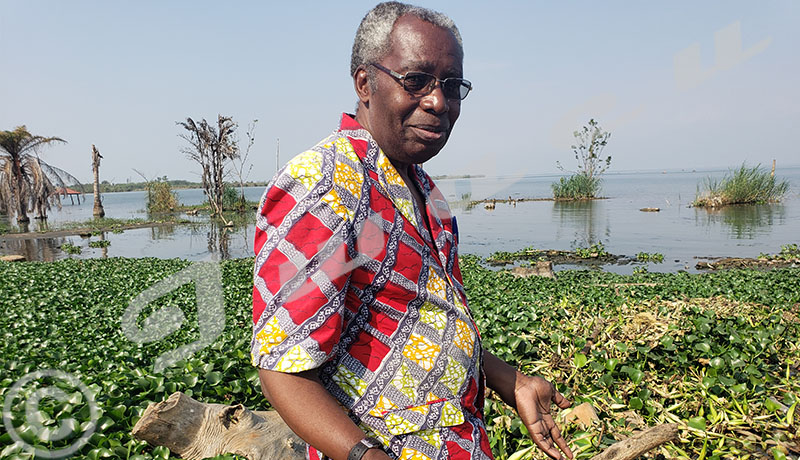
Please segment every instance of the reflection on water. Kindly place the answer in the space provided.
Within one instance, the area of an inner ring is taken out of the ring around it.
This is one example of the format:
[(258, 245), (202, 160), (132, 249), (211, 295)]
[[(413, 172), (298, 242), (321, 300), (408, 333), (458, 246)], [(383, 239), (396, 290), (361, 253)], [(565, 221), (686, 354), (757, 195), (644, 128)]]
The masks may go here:
[(234, 231), (234, 227), (229, 227), (222, 225), (217, 220), (212, 220), (207, 228), (208, 253), (212, 254), (216, 254), (220, 260), (230, 259), (230, 253), (229, 248), (230, 244), (230, 233)]
[(553, 201), (553, 220), (558, 221), (557, 232), (557, 239), (572, 238), (571, 244), (573, 248), (581, 247), (585, 248), (610, 237), (611, 231), (607, 213), (603, 209), (604, 205), (603, 200), (586, 200), (582, 201)]
[(695, 217), (696, 223), (707, 225), (721, 223), (728, 228), (730, 237), (737, 239), (753, 239), (761, 235), (769, 233), (774, 224), (784, 224), (786, 219), (786, 211), (784, 206), (779, 204), (765, 204), (761, 205), (732, 205), (717, 209), (698, 208)]
[(174, 235), (175, 231), (175, 224), (165, 224), (161, 225), (154, 226), (150, 228), (151, 240), (171, 239)]
[(63, 252), (59, 247), (68, 240), (60, 236), (59, 238), (16, 239), (0, 240), (0, 255), (12, 254), (25, 256), (26, 260), (45, 261), (53, 261), (64, 257)]

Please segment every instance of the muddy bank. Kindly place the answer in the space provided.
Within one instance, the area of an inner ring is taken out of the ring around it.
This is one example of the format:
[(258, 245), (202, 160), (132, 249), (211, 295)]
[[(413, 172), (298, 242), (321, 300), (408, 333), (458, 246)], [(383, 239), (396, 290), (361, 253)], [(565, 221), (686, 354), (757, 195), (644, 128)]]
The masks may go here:
[(800, 258), (787, 259), (771, 258), (746, 258), (724, 257), (717, 258), (707, 257), (703, 257), (704, 260), (697, 262), (695, 268), (699, 270), (719, 270), (726, 269), (747, 268), (770, 269), (774, 268), (795, 267), (800, 266)]
[(101, 232), (121, 231), (134, 229), (173, 225), (181, 222), (148, 222), (131, 224), (117, 225), (106, 228), (100, 228), (88, 227), (82, 228), (66, 229), (38, 232), (28, 232), (0, 234), (0, 240), (14, 240), (27, 239), (54, 238), (70, 236), (76, 236), (87, 237), (92, 235), (92, 233)]
[(520, 261), (548, 261), (555, 265), (563, 264), (578, 265), (590, 265), (594, 266), (612, 264), (622, 265), (634, 262), (637, 259), (630, 257), (606, 253), (592, 253), (587, 257), (579, 255), (575, 252), (570, 251), (550, 250), (526, 250), (518, 253), (500, 254), (496, 254), (491, 257), (486, 259), (486, 263), (491, 266), (499, 266), (511, 264)]

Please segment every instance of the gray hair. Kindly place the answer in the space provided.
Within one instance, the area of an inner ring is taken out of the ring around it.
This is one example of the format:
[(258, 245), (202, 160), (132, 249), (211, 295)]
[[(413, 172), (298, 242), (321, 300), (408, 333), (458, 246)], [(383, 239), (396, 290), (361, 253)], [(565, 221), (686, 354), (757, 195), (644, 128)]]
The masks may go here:
[(364, 16), (357, 30), (352, 50), (350, 69), (351, 76), (355, 75), (356, 71), (359, 67), (379, 62), (390, 50), (391, 46), (390, 35), (397, 20), (402, 16), (409, 14), (437, 26), (450, 31), (455, 37), (462, 55), (463, 55), (463, 45), (461, 36), (453, 20), (439, 12), (416, 6), (393, 1), (378, 4)]

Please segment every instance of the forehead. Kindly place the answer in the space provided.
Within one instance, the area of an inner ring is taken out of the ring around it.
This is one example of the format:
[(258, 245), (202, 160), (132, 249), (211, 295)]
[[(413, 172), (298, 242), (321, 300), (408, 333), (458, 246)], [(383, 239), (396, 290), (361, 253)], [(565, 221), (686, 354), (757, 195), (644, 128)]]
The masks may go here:
[(397, 19), (391, 35), (391, 47), (389, 52), (381, 61), (385, 64), (394, 65), (393, 69), (399, 71), (415, 70), (447, 72), (449, 74), (461, 74), (463, 58), (461, 48), (452, 32), (412, 15), (405, 15)]

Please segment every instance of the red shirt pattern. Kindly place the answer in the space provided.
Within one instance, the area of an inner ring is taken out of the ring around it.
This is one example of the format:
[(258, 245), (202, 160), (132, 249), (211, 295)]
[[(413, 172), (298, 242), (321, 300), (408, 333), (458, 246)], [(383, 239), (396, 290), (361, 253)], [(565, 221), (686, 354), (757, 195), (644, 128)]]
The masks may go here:
[[(372, 138), (350, 115), (343, 115), (339, 130), (310, 150), (295, 157), (271, 181), (261, 201), (256, 225), (253, 306), (254, 331), (251, 352), (254, 366), (285, 372), (298, 372), (316, 368), (325, 387), (366, 433), (380, 440), (391, 457), (407, 459), (492, 459), (482, 416), (484, 379), (481, 367), (482, 350), (477, 329), (469, 311), (458, 264), (454, 220), (444, 197), (420, 167), (415, 166), (414, 181), (425, 197), (428, 222), (433, 235), (424, 227), (422, 215), (401, 177)], [(324, 458), (322, 453), (309, 446), (309, 458)]]

